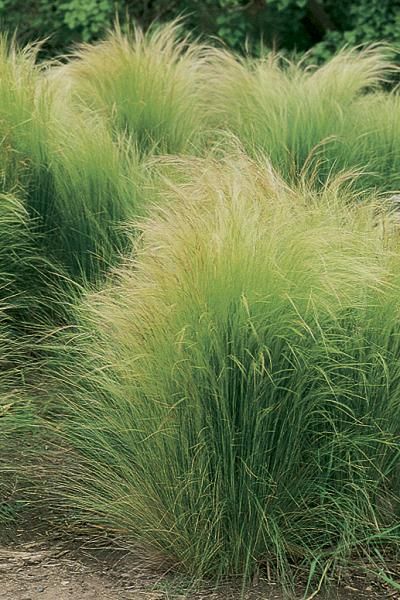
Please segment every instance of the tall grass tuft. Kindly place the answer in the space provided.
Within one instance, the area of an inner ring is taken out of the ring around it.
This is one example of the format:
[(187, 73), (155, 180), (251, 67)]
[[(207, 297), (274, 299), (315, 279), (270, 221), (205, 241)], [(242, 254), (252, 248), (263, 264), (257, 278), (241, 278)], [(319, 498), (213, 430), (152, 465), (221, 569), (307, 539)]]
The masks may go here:
[(357, 181), (364, 189), (375, 187), (385, 190), (399, 189), (400, 185), (398, 174), (400, 170), (398, 98), (397, 93), (390, 94), (382, 92), (383, 85), (391, 78), (395, 69), (387, 57), (385, 47), (373, 46), (363, 50), (355, 49), (343, 51), (319, 68), (306, 67), (303, 62), (293, 63), (272, 55), (262, 60), (240, 59), (229, 53), (217, 53), (209, 70), (205, 95), (208, 99), (209, 127), (227, 129), (239, 138), (249, 154), (256, 155), (261, 152), (267, 154), (284, 177), (296, 182), (302, 171), (316, 173), (322, 181), (343, 169), (358, 169), (366, 174)]
[(57, 489), (64, 502), (82, 521), (103, 527), (166, 558), (175, 566), (195, 576), (249, 576), (265, 568), (286, 583), (300, 571), (309, 572), (311, 585), (355, 557), (370, 558), (384, 546), (399, 543), (400, 487), (398, 467), (400, 420), (398, 301), (398, 283), (393, 278), (397, 263), (370, 206), (354, 207), (341, 186), (333, 181), (317, 194), (304, 187), (290, 191), (265, 163), (254, 164), (243, 158), (230, 161), (192, 161), (181, 167), (190, 182), (172, 186), (166, 194), (170, 202), (161, 204), (143, 224), (135, 259), (128, 260), (104, 291), (90, 297), (83, 313), (85, 323), (73, 346), (77, 359), (63, 374), (68, 387), (63, 396), (69, 408), (61, 440), (74, 449), (76, 464), (64, 472)]
[(61, 125), (58, 134), (59, 146), (49, 168), (54, 193), (52, 205), (42, 206), (45, 225), (45, 242), (57, 260), (66, 267), (72, 278), (82, 283), (95, 282), (103, 277), (109, 268), (118, 261), (128, 242), (124, 226), (125, 222), (141, 214), (145, 208), (145, 166), (141, 165), (133, 146), (129, 147), (122, 138), (114, 142), (103, 122), (88, 113), (80, 115), (71, 115)]
[(37, 63), (37, 56), (40, 45), (31, 45), (24, 48), (19, 48), (13, 39), (9, 39), (4, 35), (0, 35), (0, 130), (3, 150), (11, 149), (17, 154), (16, 161), (20, 155), (26, 162), (28, 160), (37, 167), (43, 162), (49, 131), (48, 123), (51, 119), (51, 103), (50, 92), (42, 76), (45, 67), (39, 67)]
[(0, 40), (0, 154), (2, 161), (0, 172), (0, 192), (18, 194), (37, 233), (38, 251), (51, 262), (59, 265), (64, 274), (80, 284), (97, 281), (117, 259), (127, 244), (122, 224), (140, 212), (139, 190), (142, 183), (135, 145), (126, 143), (121, 135), (113, 139), (104, 122), (86, 110), (74, 111), (56, 90), (50, 65), (37, 65), (37, 47), (18, 48), (3, 36)]
[(202, 69), (205, 61), (205, 49), (185, 39), (178, 39), (179, 24), (173, 23), (153, 30), (145, 34), (137, 27), (125, 34), (117, 26), (105, 41), (80, 46), (55, 76), (67, 96), (71, 97), (77, 106), (82, 105), (96, 111), (105, 118), (114, 132), (122, 132), (131, 136), (142, 153), (153, 152), (174, 154), (192, 151), (199, 145), (202, 132), (202, 115), (199, 102), (200, 83), (206, 75)]

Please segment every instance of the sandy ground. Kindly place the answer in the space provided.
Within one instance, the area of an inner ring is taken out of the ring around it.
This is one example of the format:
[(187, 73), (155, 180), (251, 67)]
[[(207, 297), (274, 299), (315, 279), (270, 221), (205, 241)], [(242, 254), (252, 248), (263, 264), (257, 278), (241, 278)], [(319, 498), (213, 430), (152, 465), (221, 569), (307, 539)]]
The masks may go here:
[[(185, 591), (183, 583), (173, 583), (170, 577), (151, 571), (140, 565), (140, 559), (124, 559), (107, 556), (100, 558), (89, 557), (84, 551), (73, 551), (61, 546), (47, 548), (42, 544), (31, 543), (14, 547), (0, 547), (0, 600), (169, 600), (239, 600), (240, 594), (232, 588), (216, 591), (209, 590), (193, 593)], [(327, 600), (374, 600), (378, 599), (400, 600), (400, 593), (373, 582), (366, 581), (364, 577), (356, 576), (349, 583), (330, 595), (316, 594), (313, 598)], [(264, 582), (245, 594), (248, 600), (284, 600), (288, 598), (274, 586)]]

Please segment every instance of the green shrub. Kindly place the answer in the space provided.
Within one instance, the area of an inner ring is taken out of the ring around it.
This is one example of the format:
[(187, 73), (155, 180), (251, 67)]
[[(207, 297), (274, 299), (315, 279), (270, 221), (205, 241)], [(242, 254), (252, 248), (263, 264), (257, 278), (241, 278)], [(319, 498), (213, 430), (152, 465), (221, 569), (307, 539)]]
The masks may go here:
[(398, 46), (400, 41), (399, 28), (399, 13), (397, 3), (390, 0), (264, 0), (201, 0), (155, 0), (143, 2), (123, 0), (65, 0), (58, 2), (52, 0), (0, 0), (0, 19), (2, 27), (12, 32), (16, 29), (22, 43), (46, 38), (43, 48), (43, 54), (52, 55), (69, 50), (72, 44), (80, 41), (89, 42), (99, 39), (112, 24), (113, 19), (117, 16), (121, 22), (134, 21), (146, 29), (155, 22), (169, 21), (183, 15), (185, 32), (206, 38), (215, 43), (217, 37), (231, 49), (242, 51), (249, 46), (255, 54), (259, 51), (261, 44), (269, 48), (277, 48), (281, 51), (300, 52), (310, 49), (312, 60), (326, 60), (346, 44), (351, 45), (385, 41)]
[(331, 18), (331, 27), (326, 30), (322, 40), (317, 43), (312, 49), (311, 54), (314, 58), (325, 60), (343, 46), (352, 46), (384, 41), (391, 44), (397, 51), (393, 53), (398, 63), (398, 51), (400, 39), (399, 28), (399, 14), (398, 7), (390, 0), (358, 0), (354, 2), (336, 2), (332, 0), (323, 0), (323, 6)]
[(63, 502), (84, 522), (106, 527), (129, 541), (167, 558), (172, 564), (196, 576), (249, 575), (267, 566), (286, 583), (299, 567), (318, 577), (350, 562), (352, 556), (370, 557), (382, 544), (399, 543), (399, 431), (398, 300), (393, 301), (400, 288), (390, 273), (398, 273), (397, 260), (388, 248), (371, 207), (354, 207), (337, 182), (317, 194), (304, 189), (291, 192), (264, 163), (257, 166), (241, 158), (220, 163), (195, 161), (182, 169), (191, 182), (170, 188), (168, 209), (161, 205), (143, 225), (143, 236), (135, 259), (128, 261), (104, 291), (92, 297), (83, 313), (90, 329), (74, 340), (75, 359), (62, 375), (67, 386), (63, 397), (69, 409), (61, 436), (62, 447), (67, 443), (74, 449), (76, 464), (66, 470), (57, 485)]

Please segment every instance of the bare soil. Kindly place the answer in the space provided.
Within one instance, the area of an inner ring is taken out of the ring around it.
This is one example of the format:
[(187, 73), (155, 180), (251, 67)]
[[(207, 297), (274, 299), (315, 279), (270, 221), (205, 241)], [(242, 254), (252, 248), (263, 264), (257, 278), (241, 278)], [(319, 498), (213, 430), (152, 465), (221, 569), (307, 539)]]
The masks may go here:
[[(62, 544), (51, 544), (48, 548), (44, 543), (30, 542), (14, 546), (0, 547), (0, 600), (211, 600), (238, 600), (241, 596), (236, 586), (229, 586), (217, 590), (206, 589), (194, 592), (188, 590), (184, 580), (172, 577), (166, 573), (157, 572), (138, 557), (120, 553), (98, 553), (80, 548), (67, 548)], [(366, 579), (364, 575), (356, 575), (328, 595), (320, 593), (311, 597), (323, 600), (400, 600), (400, 592), (391, 589), (378, 582)], [(244, 596), (248, 600), (286, 600), (287, 596), (275, 586), (265, 581), (260, 581)]]

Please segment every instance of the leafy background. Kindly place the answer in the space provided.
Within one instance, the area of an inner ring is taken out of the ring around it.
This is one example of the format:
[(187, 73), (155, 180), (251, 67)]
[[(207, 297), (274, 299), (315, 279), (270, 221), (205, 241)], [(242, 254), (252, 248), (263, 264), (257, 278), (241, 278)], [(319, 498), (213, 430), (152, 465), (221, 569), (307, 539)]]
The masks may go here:
[(246, 48), (257, 55), (262, 47), (274, 48), (291, 53), (300, 53), (311, 49), (312, 59), (325, 60), (341, 46), (383, 41), (387, 41), (397, 47), (400, 43), (400, 0), (170, 0), (70, 0), (58, 2), (50, 0), (0, 0), (0, 27), (16, 32), (20, 41), (26, 42), (47, 37), (42, 53), (47, 57), (65, 52), (77, 41), (91, 42), (101, 37), (117, 16), (122, 24), (132, 20), (146, 28), (154, 21), (163, 22), (181, 15), (185, 16), (184, 26), (191, 35), (206, 37), (218, 37), (233, 50), (242, 51)]

